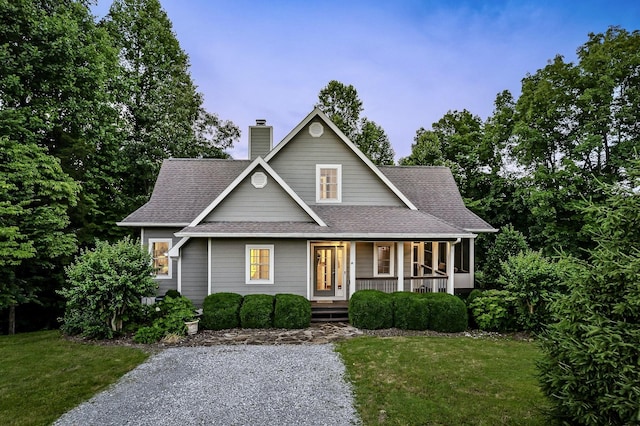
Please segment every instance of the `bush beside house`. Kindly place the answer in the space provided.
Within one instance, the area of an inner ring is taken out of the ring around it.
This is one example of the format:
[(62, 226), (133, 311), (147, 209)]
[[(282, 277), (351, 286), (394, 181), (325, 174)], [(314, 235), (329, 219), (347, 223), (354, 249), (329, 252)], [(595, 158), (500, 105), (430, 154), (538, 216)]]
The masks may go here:
[(240, 310), (243, 300), (243, 296), (235, 293), (222, 292), (211, 294), (205, 298), (203, 304), (203, 311), (201, 319), (201, 326), (205, 329), (217, 330), (235, 328), (240, 327)]
[(394, 326), (400, 329), (415, 330), (425, 330), (429, 328), (430, 311), (429, 306), (429, 301), (417, 293), (401, 292), (395, 292), (393, 298)]
[(274, 303), (275, 297), (272, 295), (260, 294), (245, 295), (240, 311), (240, 324), (242, 328), (269, 328), (273, 327), (273, 321)]
[(152, 325), (140, 327), (134, 335), (134, 341), (138, 343), (152, 343), (157, 341), (170, 334), (181, 335), (186, 335), (186, 327), (185, 322), (194, 320), (196, 318), (194, 306), (190, 299), (183, 296), (173, 297), (166, 295), (163, 300), (153, 305), (155, 313)]
[(311, 302), (302, 296), (291, 294), (276, 294), (273, 319), (275, 328), (294, 329), (308, 328), (311, 320)]
[(376, 290), (361, 290), (354, 293), (349, 302), (349, 321), (355, 327), (366, 329), (380, 329), (391, 328), (393, 325), (393, 295)]

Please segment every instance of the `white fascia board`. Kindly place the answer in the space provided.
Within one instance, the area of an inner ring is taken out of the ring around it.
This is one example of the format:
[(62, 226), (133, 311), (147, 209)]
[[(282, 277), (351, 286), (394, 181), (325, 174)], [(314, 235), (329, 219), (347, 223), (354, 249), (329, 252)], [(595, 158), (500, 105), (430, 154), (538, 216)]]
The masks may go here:
[(358, 149), (356, 145), (351, 142), (347, 136), (318, 108), (314, 108), (314, 110), (309, 114), (264, 158), (267, 163), (298, 133), (316, 116), (319, 116), (338, 136), (375, 174), (406, 206), (412, 210), (418, 210), (416, 206), (375, 166), (367, 156)]
[(178, 257), (179, 255), (179, 249), (191, 238), (187, 237), (183, 237), (179, 242), (170, 249), (168, 253), (169, 257)]
[(473, 229), (471, 228), (462, 228), (466, 231), (474, 233), (494, 233), (498, 232), (498, 229), (492, 228)]
[(173, 234), (179, 237), (227, 238), (291, 238), (320, 239), (324, 240), (328, 239), (345, 240), (361, 239), (372, 240), (404, 240), (408, 241), (413, 240), (454, 240), (460, 238), (471, 238), (475, 235), (466, 233), (462, 234), (395, 234), (373, 233), (299, 233), (295, 232), (287, 233), (268, 233), (270, 232), (258, 233), (254, 232), (248, 233), (232, 232), (234, 233), (214, 232), (194, 232), (184, 231)]
[(178, 223), (171, 223), (149, 222), (116, 222), (116, 226), (127, 227), (178, 227), (183, 228), (190, 225), (188, 222)]
[(261, 166), (302, 209), (319, 225), (325, 227), (327, 226), (321, 218), (297, 195), (275, 171), (268, 165), (262, 157), (257, 157), (224, 191), (189, 224), (187, 226), (192, 227), (197, 225), (208, 215), (257, 167)]

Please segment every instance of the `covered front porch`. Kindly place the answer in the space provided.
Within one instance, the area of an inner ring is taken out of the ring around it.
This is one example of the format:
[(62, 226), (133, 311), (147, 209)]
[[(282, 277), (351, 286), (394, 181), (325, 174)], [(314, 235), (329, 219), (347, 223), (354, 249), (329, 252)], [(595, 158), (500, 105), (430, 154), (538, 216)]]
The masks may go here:
[(308, 298), (313, 301), (347, 301), (356, 291), (370, 289), (391, 293), (397, 291), (424, 292), (440, 292), (453, 294), (456, 288), (473, 288), (473, 238), (441, 241), (309, 241), (309, 277)]

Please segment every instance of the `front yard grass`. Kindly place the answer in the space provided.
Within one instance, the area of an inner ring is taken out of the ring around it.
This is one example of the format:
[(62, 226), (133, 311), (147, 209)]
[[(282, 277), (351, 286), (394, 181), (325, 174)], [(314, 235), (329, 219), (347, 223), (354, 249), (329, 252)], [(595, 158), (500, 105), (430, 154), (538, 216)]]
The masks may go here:
[(61, 338), (59, 331), (45, 331), (41, 332), (20, 334), (13, 336), (0, 336), (0, 425), (46, 425), (51, 423), (64, 413), (116, 381), (123, 375), (147, 359), (148, 355), (140, 350), (132, 348), (74, 343)]
[(357, 408), (365, 425), (542, 425), (548, 422), (544, 415), (546, 400), (537, 386), (535, 363), (540, 354), (534, 343), (509, 340), (474, 339), (463, 337), (396, 337), (390, 338), (362, 337), (338, 343), (337, 350), (343, 357), (349, 378), (354, 386)]

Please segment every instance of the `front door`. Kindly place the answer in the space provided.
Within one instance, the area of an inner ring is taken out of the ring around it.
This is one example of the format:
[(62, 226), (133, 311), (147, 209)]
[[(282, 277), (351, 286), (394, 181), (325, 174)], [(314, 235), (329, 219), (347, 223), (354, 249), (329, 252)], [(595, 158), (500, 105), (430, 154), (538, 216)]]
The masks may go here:
[(335, 296), (336, 278), (336, 247), (326, 246), (315, 246), (314, 249), (315, 269), (314, 280), (314, 296), (323, 296), (327, 297)]

